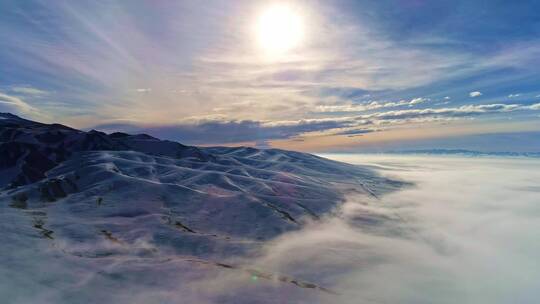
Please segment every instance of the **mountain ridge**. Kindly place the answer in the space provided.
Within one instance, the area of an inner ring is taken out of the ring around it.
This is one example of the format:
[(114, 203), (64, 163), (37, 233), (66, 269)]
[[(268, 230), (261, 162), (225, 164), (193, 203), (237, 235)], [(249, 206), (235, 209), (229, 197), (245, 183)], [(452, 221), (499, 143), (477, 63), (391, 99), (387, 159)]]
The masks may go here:
[[(243, 269), (235, 263), (240, 257), (257, 256), (267, 242), (285, 233), (298, 230), (312, 222), (321, 220), (337, 211), (350, 193), (369, 202), (384, 193), (399, 189), (405, 183), (377, 175), (369, 168), (334, 161), (310, 154), (274, 149), (263, 150), (247, 147), (221, 147), (199, 148), (157, 139), (147, 135), (131, 135), (124, 133), (107, 134), (95, 131), (86, 132), (55, 124), (42, 124), (3, 114), (0, 120), (0, 152), (3, 156), (0, 163), (0, 214), (0, 241), (11, 245), (4, 251), (0, 250), (0, 259), (24, 262), (30, 259), (68, 263), (82, 273), (86, 273), (87, 264), (91, 262), (92, 272), (110, 273), (133, 264), (155, 273), (153, 266), (166, 259), (189, 261), (222, 269)], [(91, 276), (95, 278), (84, 284), (100, 284), (104, 281), (128, 287), (131, 281)], [(318, 286), (296, 278), (280, 280), (298, 287)], [(75, 272), (68, 274), (72, 281), (83, 280)], [(58, 274), (47, 273), (46, 278), (64, 277)], [(20, 279), (34, 285), (30, 275)], [(12, 273), (19, 273), (20, 269), (15, 267)], [(365, 214), (367, 220), (375, 215)], [(28, 252), (20, 255), (15, 252)]]
[(44, 173), (66, 160), (76, 152), (103, 150), (112, 151), (130, 150), (159, 155), (164, 155), (174, 157), (191, 157), (201, 160), (206, 160), (208, 156), (197, 148), (183, 145), (179, 143), (170, 141), (163, 141), (145, 134), (118, 136), (118, 133), (110, 135), (100, 131), (92, 130), (88, 132), (83, 131), (59, 124), (45, 124), (24, 119), (9, 113), (0, 113), (0, 141), (0, 154), (9, 156), (0, 162), (0, 169), (9, 168), (15, 166), (19, 167), (18, 173), (8, 185), (0, 183), (0, 188), (7, 186), (14, 187), (35, 182), (45, 178)]
[[(108, 134), (96, 131), (85, 132), (57, 124), (44, 124), (23, 119), (11, 114), (2, 114), (0, 122), (0, 152), (5, 156), (0, 163), (0, 184), (4, 189), (4, 195), (16, 203), (23, 197), (25, 206), (41, 206), (46, 202), (68, 201), (77, 196), (83, 195), (82, 202), (91, 196), (95, 200), (104, 200), (106, 195), (121, 196), (115, 192), (119, 185), (128, 192), (135, 192), (141, 197), (152, 196), (151, 201), (161, 200), (153, 195), (158, 191), (162, 197), (171, 196), (171, 192), (180, 191), (179, 197), (193, 196), (193, 201), (202, 200), (225, 202), (237, 201), (240, 196), (243, 200), (255, 202), (264, 209), (264, 215), (268, 212), (278, 217), (284, 231), (300, 225), (304, 218), (318, 219), (336, 207), (343, 200), (345, 191), (356, 191), (371, 197), (399, 187), (401, 183), (378, 176), (366, 168), (333, 161), (309, 154), (275, 149), (262, 150), (249, 147), (214, 147), (202, 148), (187, 146), (172, 141), (162, 141), (146, 134), (132, 135), (124, 133)], [(152, 188), (145, 193), (144, 188)], [(94, 193), (104, 192), (101, 196)]]

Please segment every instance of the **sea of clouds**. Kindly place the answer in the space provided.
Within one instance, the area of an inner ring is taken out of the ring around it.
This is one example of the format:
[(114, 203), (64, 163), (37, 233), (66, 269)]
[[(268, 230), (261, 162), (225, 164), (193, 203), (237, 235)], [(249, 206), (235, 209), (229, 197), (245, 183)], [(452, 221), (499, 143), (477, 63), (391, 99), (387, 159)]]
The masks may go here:
[(537, 303), (540, 298), (540, 268), (537, 263), (540, 253), (540, 160), (521, 158), (483, 158), (428, 156), (356, 155), (324, 155), (331, 158), (356, 164), (369, 164), (383, 175), (415, 183), (411, 187), (374, 199), (350, 196), (337, 217), (331, 217), (320, 223), (316, 223), (301, 231), (285, 235), (268, 245), (264, 254), (252, 263), (278, 273), (284, 273), (310, 281), (335, 291), (337, 296), (311, 290), (288, 290), (241, 284), (235, 290), (235, 294), (261, 295), (269, 303), (518, 303)]

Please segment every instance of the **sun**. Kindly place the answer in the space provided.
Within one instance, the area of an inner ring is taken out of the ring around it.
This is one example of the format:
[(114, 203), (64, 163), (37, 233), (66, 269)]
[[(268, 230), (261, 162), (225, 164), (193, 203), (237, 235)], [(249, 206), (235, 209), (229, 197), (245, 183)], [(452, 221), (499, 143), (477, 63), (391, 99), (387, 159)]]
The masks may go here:
[(301, 44), (304, 37), (304, 26), (302, 18), (298, 11), (284, 4), (276, 4), (265, 9), (258, 18), (256, 29), (256, 35), (259, 45), (265, 53), (272, 55), (279, 55), (298, 47)]

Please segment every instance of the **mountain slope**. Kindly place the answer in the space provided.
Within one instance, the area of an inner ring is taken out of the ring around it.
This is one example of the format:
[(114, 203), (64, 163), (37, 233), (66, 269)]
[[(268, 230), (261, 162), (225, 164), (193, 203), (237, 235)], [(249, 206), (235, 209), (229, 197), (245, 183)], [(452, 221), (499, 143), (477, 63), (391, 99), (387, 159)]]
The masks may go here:
[[(265, 243), (283, 233), (301, 228), (309, 221), (317, 221), (337, 208), (349, 191), (370, 197), (399, 188), (401, 183), (378, 176), (366, 168), (333, 161), (309, 154), (272, 149), (264, 150), (243, 147), (235, 148), (221, 147), (205, 148), (189, 147), (173, 142), (160, 140), (147, 135), (107, 134), (95, 131), (85, 132), (57, 124), (49, 125), (28, 121), (12, 115), (0, 114), (1, 153), (0, 174), (4, 189), (0, 195), (0, 241), (12, 244), (4, 251), (0, 249), (0, 261), (9, 260), (24, 264), (23, 255), (12, 255), (23, 248), (42, 248), (36, 256), (46, 261), (54, 255), (77, 267), (92, 259), (101, 261), (94, 271), (105, 271), (127, 263), (153, 263), (164, 258), (194, 260), (220, 267), (240, 256), (256, 255)], [(7, 266), (2, 272), (5, 278), (21, 271), (16, 266)], [(27, 275), (20, 279), (29, 284), (33, 279)], [(0, 281), (0, 286), (9, 286), (13, 283)], [(38, 284), (37, 293), (44, 287)], [(53, 270), (48, 280), (56, 275)]]
[(44, 124), (23, 119), (8, 113), (0, 113), (0, 153), (3, 157), (0, 161), (0, 170), (6, 170), (1, 174), (5, 178), (0, 180), (0, 188), (8, 186), (13, 187), (35, 182), (45, 177), (45, 172), (51, 169), (67, 159), (75, 153), (85, 151), (108, 150), (114, 151), (131, 150), (172, 157), (194, 158), (201, 160), (206, 160), (208, 156), (195, 147), (188, 147), (175, 142), (159, 140), (150, 136), (142, 134), (133, 136), (121, 133), (107, 134), (93, 130), (89, 132), (85, 132), (67, 127), (59, 124)]

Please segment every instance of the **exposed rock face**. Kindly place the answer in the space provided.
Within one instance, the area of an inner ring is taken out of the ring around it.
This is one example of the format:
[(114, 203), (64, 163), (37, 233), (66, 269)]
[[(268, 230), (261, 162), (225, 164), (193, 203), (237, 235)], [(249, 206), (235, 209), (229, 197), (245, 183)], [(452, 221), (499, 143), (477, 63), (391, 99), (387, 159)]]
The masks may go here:
[(210, 157), (196, 147), (189, 147), (172, 141), (162, 141), (145, 134), (131, 135), (120, 133), (107, 134), (93, 130), (89, 132), (80, 131), (58, 124), (44, 124), (23, 119), (17, 116), (7, 113), (0, 113), (0, 156), (0, 171), (3, 176), (0, 180), (0, 188), (7, 187), (14, 187), (35, 182), (45, 178), (45, 173), (70, 157), (76, 152), (104, 150), (111, 151), (118, 151), (127, 150), (138, 151), (149, 154), (160, 155), (178, 158), (192, 158), (205, 161)]

